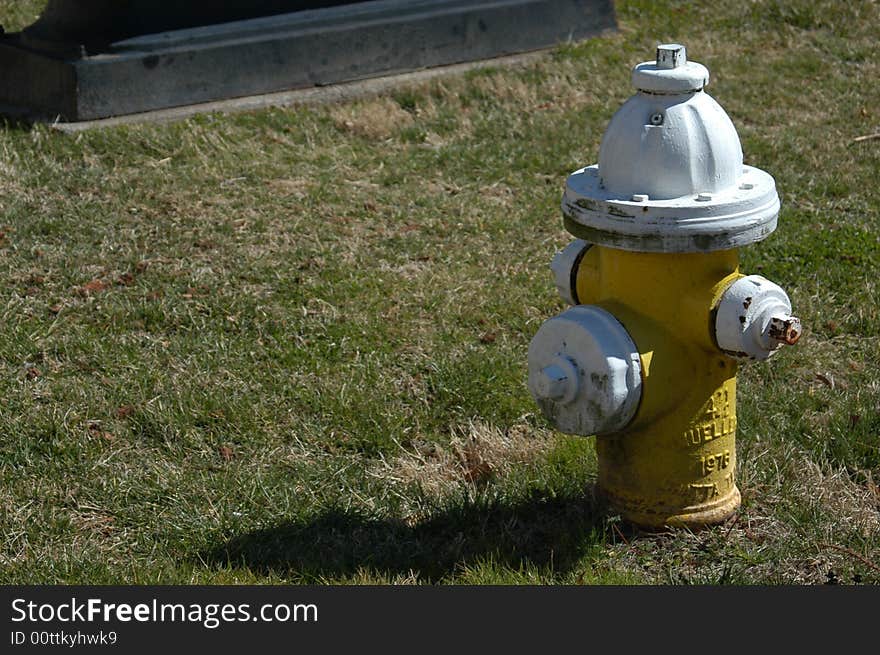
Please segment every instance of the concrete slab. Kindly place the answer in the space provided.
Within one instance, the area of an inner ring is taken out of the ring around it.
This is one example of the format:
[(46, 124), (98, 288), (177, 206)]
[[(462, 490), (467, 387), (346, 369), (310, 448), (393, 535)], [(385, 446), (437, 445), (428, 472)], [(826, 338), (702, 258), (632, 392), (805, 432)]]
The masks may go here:
[(411, 72), (319, 87), (256, 95), (150, 111), (87, 121), (62, 122), (58, 121), (51, 123), (51, 127), (61, 132), (72, 133), (115, 126), (154, 122), (158, 123), (178, 121), (201, 113), (234, 113), (257, 110), (262, 108), (325, 104), (381, 95), (393, 90), (447, 76), (459, 75), (472, 70), (501, 67), (506, 68), (523, 67), (549, 56), (552, 48), (522, 54), (438, 67)]
[(612, 0), (373, 0), (123, 38), (92, 53), (85, 44), (77, 50), (68, 37), (62, 45), (34, 38), (34, 30), (0, 37), (0, 112), (54, 123), (80, 122), (224, 100), (304, 89), (536, 50), (570, 40), (579, 40), (616, 27)]

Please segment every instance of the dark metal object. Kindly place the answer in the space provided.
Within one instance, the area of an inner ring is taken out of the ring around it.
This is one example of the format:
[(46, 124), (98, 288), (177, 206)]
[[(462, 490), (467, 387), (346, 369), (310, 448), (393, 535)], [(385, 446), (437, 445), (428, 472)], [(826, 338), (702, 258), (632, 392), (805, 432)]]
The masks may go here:
[(362, 4), (348, 0), (183, 0), (48, 0), (47, 6), (37, 21), (22, 32), (22, 43), (29, 47), (59, 52), (77, 52), (84, 46), (89, 53), (99, 53), (111, 48), (114, 42), (135, 36), (250, 19), (346, 4)]
[(615, 27), (612, 0), (378, 0), (357, 2), (273, 0), (176, 0), (51, 0), (40, 19), (22, 32), (0, 36), (0, 108), (6, 113), (51, 120), (80, 121), (224, 99), (348, 81), (435, 66), (485, 59), (548, 47), (564, 41), (581, 39)]

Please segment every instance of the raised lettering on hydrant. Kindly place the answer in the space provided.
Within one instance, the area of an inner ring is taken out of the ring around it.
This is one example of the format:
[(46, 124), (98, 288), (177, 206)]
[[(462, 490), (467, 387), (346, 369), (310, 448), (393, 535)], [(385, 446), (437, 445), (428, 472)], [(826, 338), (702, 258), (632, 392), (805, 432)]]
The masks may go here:
[(572, 307), (541, 325), (529, 348), (529, 389), (554, 427), (569, 434), (597, 436), (599, 490), (625, 519), (644, 527), (699, 526), (723, 522), (742, 502), (735, 480), (736, 376), (738, 359), (767, 359), (783, 345), (796, 343), (802, 331), (785, 291), (765, 278), (739, 273), (737, 248), (767, 238), (776, 227), (780, 205), (773, 177), (762, 170), (744, 165), (739, 137), (727, 114), (704, 90), (710, 76), (704, 66), (687, 60), (684, 45), (659, 45), (656, 60), (636, 65), (631, 78), (638, 92), (615, 113), (600, 144), (599, 163), (576, 171), (568, 177), (562, 205), (566, 229), (578, 238), (555, 257), (551, 266), (560, 294)]

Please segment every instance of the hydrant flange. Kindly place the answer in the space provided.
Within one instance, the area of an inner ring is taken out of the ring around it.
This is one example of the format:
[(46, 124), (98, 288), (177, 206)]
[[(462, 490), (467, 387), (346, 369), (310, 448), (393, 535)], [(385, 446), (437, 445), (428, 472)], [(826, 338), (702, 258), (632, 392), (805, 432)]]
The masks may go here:
[(653, 200), (646, 194), (632, 193), (627, 195), (609, 192), (605, 187), (597, 164), (574, 171), (567, 180), (562, 206), (566, 229), (575, 236), (593, 244), (637, 252), (707, 252), (741, 247), (764, 239), (776, 229), (780, 205), (774, 179), (764, 171), (750, 166), (743, 166), (739, 184), (717, 193), (696, 193), (672, 199)]

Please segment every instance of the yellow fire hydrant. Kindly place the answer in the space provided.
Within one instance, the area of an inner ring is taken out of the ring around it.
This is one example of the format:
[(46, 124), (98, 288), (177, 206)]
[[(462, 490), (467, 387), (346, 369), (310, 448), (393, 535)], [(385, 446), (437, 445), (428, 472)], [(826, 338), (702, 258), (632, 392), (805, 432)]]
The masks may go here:
[(737, 248), (766, 238), (776, 227), (780, 204), (773, 178), (762, 170), (745, 165), (737, 132), (724, 110), (704, 90), (709, 78), (705, 66), (687, 60), (683, 45), (659, 45), (656, 60), (636, 65), (631, 79), (638, 92), (616, 112), (603, 136), (598, 163), (570, 174), (562, 202), (565, 228), (579, 238), (555, 256), (552, 267), (561, 296), (573, 306), (542, 324), (529, 347), (529, 390), (547, 418), (563, 433), (597, 436), (598, 488), (624, 519), (643, 527), (700, 526), (724, 522), (742, 501), (735, 481), (736, 379), (738, 360), (768, 358), (784, 344), (795, 344), (802, 330), (784, 290), (761, 276), (740, 274)]

